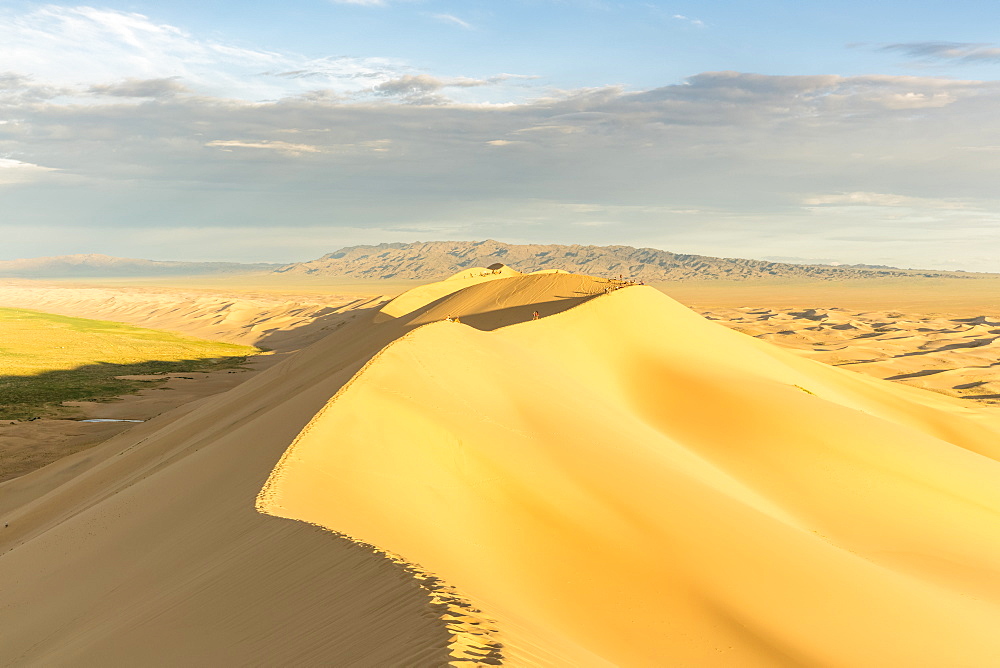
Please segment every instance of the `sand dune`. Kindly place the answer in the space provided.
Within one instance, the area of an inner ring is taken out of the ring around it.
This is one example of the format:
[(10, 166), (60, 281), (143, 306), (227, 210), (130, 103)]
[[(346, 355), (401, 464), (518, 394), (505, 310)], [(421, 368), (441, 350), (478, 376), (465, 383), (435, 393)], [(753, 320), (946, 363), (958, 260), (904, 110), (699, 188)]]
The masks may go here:
[(0, 305), (95, 319), (104, 319), (155, 329), (178, 332), (207, 339), (236, 343), (261, 345), (280, 350), (298, 348), (316, 339), (314, 323), (346, 306), (358, 307), (379, 302), (380, 297), (339, 294), (318, 295), (272, 294), (159, 287), (115, 287), (64, 285), (31, 281), (0, 283)]
[(710, 309), (704, 315), (739, 331), (796, 351), (806, 357), (876, 377), (887, 379), (961, 398), (966, 401), (988, 406), (1000, 406), (1000, 364), (997, 351), (1000, 340), (1000, 317), (983, 315), (969, 316), (874, 310), (861, 311), (834, 307), (805, 309), (748, 308)]
[[(282, 454), (306, 423), (374, 354), (418, 324), (442, 319), (447, 305), (433, 303), (415, 313), (373, 325), (376, 309), (359, 308), (342, 314), (324, 338), (228, 392), (183, 406), (139, 425), (104, 444), (0, 485), (0, 520), (10, 525), (0, 531), (0, 653), (10, 665), (283, 665), (438, 666), (453, 660), (492, 662), (496, 652), (487, 624), (443, 583), (399, 561), (308, 524), (275, 518), (255, 511), (254, 499)], [(533, 307), (551, 314), (581, 302), (597, 289), (589, 278), (544, 275), (521, 278), (515, 289), (505, 291), (497, 281), (468, 288), (464, 302), (469, 321), (488, 328), (530, 319)], [(541, 307), (524, 303), (537, 294), (548, 299)]]
[(490, 270), (485, 268), (477, 267), (459, 272), (442, 281), (433, 282), (413, 288), (396, 297), (380, 309), (381, 313), (390, 317), (398, 317), (408, 314), (437, 300), (474, 285), (498, 279), (520, 276), (519, 272), (505, 266), (497, 270)]
[[(1000, 664), (1000, 484), (1000, 422), (995, 413), (964, 401), (831, 367), (706, 320), (651, 288), (631, 287), (605, 294), (608, 282), (579, 275), (539, 274), (475, 281), (461, 289), (421, 288), (395, 316), (350, 300), (309, 332), (321, 339), (229, 391), (176, 408), (102, 444), (0, 486), (0, 592), (0, 656), (10, 665), (271, 665), (430, 666), (440, 665), (647, 666), (680, 665), (980, 666)], [(183, 306), (176, 322), (212, 323), (211, 309)], [(762, 319), (815, 324), (823, 311)], [(867, 321), (855, 312), (842, 324), (862, 328)], [(118, 313), (141, 314), (116, 300)]]
[[(324, 525), (402, 555), (445, 578), (495, 621), (511, 665), (684, 665), (979, 666), (1000, 664), (1000, 462), (1000, 418), (956, 400), (825, 366), (706, 321), (649, 287), (616, 291), (550, 318), (490, 331), (451, 322), (433, 322), (389, 344), (310, 422), (276, 468), (257, 502), (263, 512)], [(522, 278), (472, 287), (435, 303), (434, 310), (460, 314), (488, 288), (514, 288)]]
[(278, 458), (303, 425), (385, 340), (372, 340), (360, 317), (337, 329), (337, 339), (316, 344), (228, 392), (173, 410), (93, 448), (0, 486), (0, 518), (10, 526), (0, 530), (0, 654), (7, 665), (442, 665), (450, 655), (451, 632), (440, 616), (446, 608), (402, 565), (315, 527), (265, 516), (254, 510), (254, 498)]
[[(0, 534), (6, 552), (1, 559), (5, 610), (0, 628), (0, 655), (5, 665), (59, 665), (104, 664), (180, 665), (194, 660), (218, 665), (316, 662), (331, 654), (344, 658), (375, 657), (392, 664), (414, 656), (417, 665), (438, 665), (447, 653), (448, 637), (429, 596), (405, 570), (365, 549), (301, 524), (261, 522), (262, 516), (252, 510), (253, 498), (269, 470), (298, 428), (337, 386), (337, 375), (314, 388), (315, 374), (282, 364), (277, 377), (205, 405), (186, 405), (101, 446), (0, 487), (0, 513), (9, 527)], [(328, 373), (346, 360), (335, 356), (321, 367)], [(178, 329), (184, 329), (185, 317), (177, 317)]]

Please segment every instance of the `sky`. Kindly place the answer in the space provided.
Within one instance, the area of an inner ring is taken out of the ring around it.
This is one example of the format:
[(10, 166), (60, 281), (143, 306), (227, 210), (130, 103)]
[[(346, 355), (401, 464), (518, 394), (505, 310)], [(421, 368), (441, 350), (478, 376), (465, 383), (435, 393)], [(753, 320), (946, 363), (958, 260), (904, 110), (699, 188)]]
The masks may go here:
[(344, 246), (366, 243), (494, 239), (514, 243), (621, 244), (716, 256), (1000, 272), (1000, 2), (896, 2), (516, 0), (284, 0), (50, 3), (0, 1), (0, 259), (86, 253), (155, 259), (289, 262), (313, 259)]

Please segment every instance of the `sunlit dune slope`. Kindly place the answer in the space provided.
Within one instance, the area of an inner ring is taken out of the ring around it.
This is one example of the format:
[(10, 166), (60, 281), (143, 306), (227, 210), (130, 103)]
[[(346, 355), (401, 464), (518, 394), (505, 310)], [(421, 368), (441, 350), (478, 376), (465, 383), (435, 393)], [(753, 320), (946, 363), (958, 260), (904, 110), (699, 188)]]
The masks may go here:
[[(582, 277), (530, 276), (478, 285), (429, 305), (411, 324), (459, 314), (463, 323), (431, 322), (388, 345), (318, 413), (285, 454), (257, 500), (262, 512), (324, 525), (403, 556), (447, 580), (496, 621), (509, 665), (642, 666), (1000, 666), (1000, 421), (950, 398), (828, 367), (707, 321), (651, 288), (631, 287), (581, 303), (589, 287), (538, 282)], [(484, 313), (489, 328), (462, 311), (462, 299), (478, 308), (509, 291), (541, 290), (563, 297), (552, 305), (580, 304), (564, 313), (491, 331), (481, 330), (522, 320), (530, 300)]]
[[(501, 279), (531, 276), (554, 275), (569, 276), (568, 272), (561, 270), (545, 270), (524, 274), (505, 266), (498, 269), (475, 268), (457, 273), (445, 280), (417, 286), (397, 296), (380, 309), (382, 316), (375, 321), (384, 321), (386, 316), (395, 318), (416, 312), (443, 299), (473, 286)], [(587, 294), (595, 294), (600, 292), (607, 281), (577, 274), (574, 278), (562, 279), (558, 283), (546, 282), (536, 283), (530, 278), (527, 285), (551, 287), (558, 285), (564, 287), (570, 285), (587, 285)], [(522, 299), (524, 282), (512, 283), (508, 281), (502, 284), (504, 288), (497, 294), (505, 294), (505, 301), (517, 301), (524, 306), (534, 302)], [(539, 301), (549, 301), (560, 297), (536, 289), (535, 296)], [(463, 307), (464, 302), (449, 304), (456, 309), (455, 315), (469, 309)], [(514, 294), (507, 294), (513, 285), (518, 285)]]
[[(581, 275), (549, 273), (481, 280), (462, 289), (434, 298), (429, 295), (414, 294), (411, 311), (384, 325), (401, 334), (412, 327), (453, 317), (477, 329), (496, 329), (532, 319), (535, 311), (543, 318), (567, 310), (605, 292), (609, 284), (607, 280)], [(386, 322), (384, 308), (374, 322)], [(405, 297), (414, 291), (399, 296)]]
[(519, 272), (505, 266), (495, 271), (479, 267), (457, 273), (445, 280), (426, 284), (415, 287), (394, 298), (387, 304), (381, 308), (381, 313), (386, 316), (395, 317), (403, 316), (442, 298), (474, 285), (499, 279), (520, 276)]

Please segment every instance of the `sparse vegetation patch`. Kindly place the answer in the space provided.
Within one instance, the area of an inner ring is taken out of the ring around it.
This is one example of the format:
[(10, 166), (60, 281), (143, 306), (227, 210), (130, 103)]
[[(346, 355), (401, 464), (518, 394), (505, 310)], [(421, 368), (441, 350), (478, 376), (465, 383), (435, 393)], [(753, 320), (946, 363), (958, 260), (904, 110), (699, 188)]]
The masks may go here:
[(262, 353), (258, 348), (194, 338), (168, 332), (140, 328), (119, 323), (62, 316), (19, 309), (0, 308), (0, 419), (29, 419), (39, 417), (74, 417), (80, 412), (60, 404), (65, 401), (95, 400), (106, 401), (159, 383), (167, 379), (130, 380), (117, 377), (143, 375), (149, 376), (180, 372), (205, 371), (241, 367), (249, 356)]

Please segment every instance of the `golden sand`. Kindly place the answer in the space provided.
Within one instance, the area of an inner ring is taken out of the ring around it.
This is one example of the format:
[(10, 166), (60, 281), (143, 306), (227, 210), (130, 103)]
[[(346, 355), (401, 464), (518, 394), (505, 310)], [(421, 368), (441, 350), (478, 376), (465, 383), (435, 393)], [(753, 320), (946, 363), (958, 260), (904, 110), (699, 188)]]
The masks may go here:
[[(290, 300), (264, 290), (228, 307), (219, 295), (182, 287), (74, 288), (85, 292), (33, 292), (55, 309), (152, 326), (174, 320), (171, 329), (253, 343), (263, 335), (290, 347), (316, 341), (232, 389), (173, 409), (106, 442), (0, 486), (0, 626), (0, 656), (11, 665), (328, 665), (419, 666), (496, 664), (516, 666), (1000, 666), (1000, 420), (995, 409), (808, 360), (842, 330), (811, 331), (816, 321), (790, 314), (839, 306), (798, 294), (770, 304), (774, 317), (760, 319), (753, 302), (702, 299), (721, 321), (709, 321), (650, 287), (628, 287), (606, 294), (607, 281), (567, 274), (514, 275), (422, 288), (384, 311), (372, 288), (332, 306), (316, 293)], [(926, 337), (915, 326), (909, 343), (892, 342), (889, 332), (844, 343), (884, 350), (885, 375), (921, 345), (948, 346), (962, 331)], [(844, 307), (862, 328), (878, 325), (870, 292)], [(768, 323), (785, 313), (801, 350), (780, 349)], [(934, 353), (943, 362), (961, 348)]]
[[(257, 502), (261, 511), (327, 526), (404, 556), (445, 578), (496, 621), (512, 665), (692, 665), (985, 666), (1000, 662), (1000, 418), (952, 399), (819, 364), (705, 320), (650, 287), (618, 290), (550, 318), (489, 331), (450, 322), (432, 322), (391, 343), (310, 422), (277, 466)], [(457, 315), (482, 301), (473, 288), (434, 305)]]

